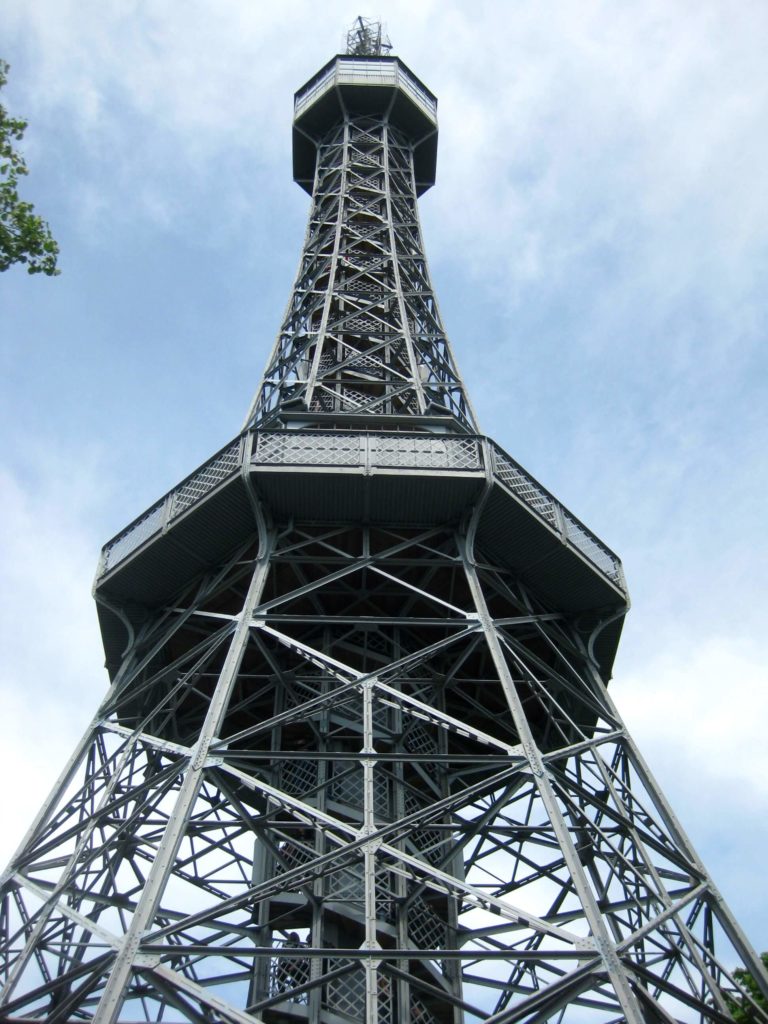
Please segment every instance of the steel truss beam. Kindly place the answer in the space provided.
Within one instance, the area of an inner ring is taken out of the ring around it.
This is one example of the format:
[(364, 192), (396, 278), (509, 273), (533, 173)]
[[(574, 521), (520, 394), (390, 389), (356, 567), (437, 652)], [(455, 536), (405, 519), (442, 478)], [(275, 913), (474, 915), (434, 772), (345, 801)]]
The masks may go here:
[(57, 791), (18, 854), (3, 886), (3, 1019), (130, 1021), (374, 1021), (387, 1022), (729, 1020), (734, 1001), (746, 998), (731, 969), (753, 956), (645, 767), (587, 654), (588, 639), (503, 570), (473, 553), (471, 535), (447, 528), (396, 530), (343, 524), (334, 528), (290, 527), (233, 559), (146, 625)]
[(299, 269), (282, 327), (246, 425), (279, 425), (285, 412), (301, 412), (365, 416), (450, 416), (464, 430), (476, 430), (475, 419), (443, 327), (428, 271), (417, 210), (412, 143), (397, 129), (379, 117), (349, 116), (318, 145), (313, 204)]

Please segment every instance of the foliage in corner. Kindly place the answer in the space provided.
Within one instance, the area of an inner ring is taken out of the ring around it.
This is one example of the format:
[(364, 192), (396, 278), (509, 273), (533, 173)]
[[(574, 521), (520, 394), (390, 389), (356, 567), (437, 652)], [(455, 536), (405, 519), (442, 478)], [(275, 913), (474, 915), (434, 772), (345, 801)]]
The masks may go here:
[[(751, 973), (743, 969), (735, 969), (734, 976), (739, 983), (746, 991), (756, 1006), (768, 1013), (768, 1001), (759, 988)], [(739, 1000), (728, 999), (729, 1009), (736, 1024), (751, 1024), (758, 1020), (751, 1002), (743, 995)], [(768, 952), (763, 952), (760, 958), (768, 971)]]
[[(27, 126), (27, 121), (9, 116), (4, 106), (0, 103), (0, 273), (16, 263), (26, 264), (28, 274), (43, 273), (51, 277), (60, 273), (57, 267), (58, 245), (52, 236), (48, 225), (39, 215), (35, 214), (33, 204), (19, 199), (18, 188), (19, 178), (29, 173), (22, 155), (15, 150), (14, 144), (22, 139)], [(0, 59), (0, 89), (6, 84), (9, 65)]]

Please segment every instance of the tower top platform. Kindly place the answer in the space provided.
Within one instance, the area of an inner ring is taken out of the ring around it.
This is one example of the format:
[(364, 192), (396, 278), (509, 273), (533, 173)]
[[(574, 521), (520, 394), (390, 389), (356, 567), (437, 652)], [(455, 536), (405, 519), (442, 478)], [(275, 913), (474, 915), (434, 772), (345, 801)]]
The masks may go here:
[(389, 121), (409, 138), (414, 146), (414, 169), (418, 196), (434, 184), (437, 152), (437, 99), (400, 59), (392, 55), (337, 55), (322, 68), (295, 94), (293, 130), (293, 160), (294, 180), (312, 195), (315, 169), (316, 146), (325, 133), (347, 115), (386, 115)]

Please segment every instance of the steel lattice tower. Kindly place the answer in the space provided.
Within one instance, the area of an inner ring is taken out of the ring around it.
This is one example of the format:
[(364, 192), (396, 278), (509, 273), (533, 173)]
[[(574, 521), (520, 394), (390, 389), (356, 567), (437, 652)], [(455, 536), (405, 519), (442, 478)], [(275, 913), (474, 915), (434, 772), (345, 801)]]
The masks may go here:
[(382, 1024), (729, 1021), (747, 997), (733, 969), (744, 966), (768, 989), (758, 959), (724, 904), (629, 736), (606, 689), (628, 599), (619, 559), (494, 442), (480, 435), (434, 301), (415, 201), (435, 180), (436, 99), (389, 49), (376, 26), (359, 21), (345, 55), (333, 59), (295, 96), (294, 173), (313, 201), (298, 274), (274, 351), (242, 434), (105, 546), (94, 586), (112, 685), (3, 879), (1, 1013), (3, 1021)]

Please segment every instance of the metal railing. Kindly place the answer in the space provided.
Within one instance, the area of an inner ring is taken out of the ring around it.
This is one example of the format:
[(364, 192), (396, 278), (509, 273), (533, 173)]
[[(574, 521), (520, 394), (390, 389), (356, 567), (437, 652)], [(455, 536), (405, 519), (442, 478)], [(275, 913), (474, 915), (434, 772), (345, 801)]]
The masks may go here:
[(153, 535), (161, 531), (171, 522), (194, 505), (225, 480), (239, 471), (242, 464), (242, 453), (243, 437), (241, 436), (221, 450), (157, 503), (130, 524), (103, 547), (98, 576), (102, 576), (127, 557)]
[(342, 57), (336, 59), (305, 86), (295, 97), (294, 114), (296, 119), (318, 99), (336, 85), (373, 85), (401, 87), (409, 96), (422, 112), (435, 122), (437, 117), (437, 101), (419, 83), (396, 58), (379, 58), (370, 61), (351, 59)]
[(564, 541), (579, 550), (597, 568), (626, 594), (626, 588), (620, 559), (585, 526), (502, 449), (492, 441), (494, 475), (512, 492), (551, 527), (560, 533)]
[(478, 437), (374, 432), (311, 431), (261, 432), (255, 436), (252, 459), (253, 464), (345, 466), (376, 468), (463, 470), (481, 470), (483, 466), (480, 441)]
[(305, 86), (303, 90), (296, 94), (294, 104), (294, 116), (297, 117), (333, 84), (336, 68), (335, 61), (320, 72)]
[[(624, 593), (626, 588), (620, 559), (550, 493), (495, 443), (477, 435), (445, 435), (421, 433), (323, 430), (252, 431), (251, 462), (253, 466), (296, 466), (356, 467), (364, 470), (389, 469), (464, 472), (485, 470), (488, 457), (493, 477), (551, 529), (559, 534), (564, 543), (574, 548)], [(154, 535), (166, 529), (175, 519), (206, 497), (217, 487), (242, 471), (246, 433), (229, 444), (105, 545), (98, 573), (99, 577), (110, 571)]]

